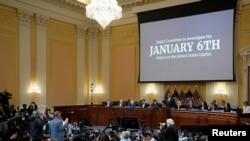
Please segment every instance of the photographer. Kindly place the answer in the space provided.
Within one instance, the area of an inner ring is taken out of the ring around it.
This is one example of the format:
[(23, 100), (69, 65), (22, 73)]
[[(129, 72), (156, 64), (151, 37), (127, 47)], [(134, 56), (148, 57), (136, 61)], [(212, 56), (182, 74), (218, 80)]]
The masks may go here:
[(17, 141), (20, 139), (18, 139), (19, 137), (20, 129), (18, 128), (17, 127), (14, 120), (10, 120), (8, 123), (8, 127), (6, 132), (4, 133), (3, 138), (4, 141)]
[(77, 122), (75, 120), (72, 124), (68, 124), (67, 136), (69, 141), (72, 141), (74, 137), (74, 136), (79, 135), (80, 135), (80, 131), (81, 133), (80, 128), (81, 127), (79, 127)]
[(53, 119), (54, 117), (53, 112), (52, 114), (51, 109), (47, 108), (46, 108), (44, 113), (47, 120), (49, 121)]
[(179, 139), (178, 131), (174, 124), (174, 123), (173, 119), (169, 118), (166, 121), (166, 125), (162, 126), (161, 125), (159, 131), (158, 129), (160, 140), (165, 141), (178, 141)]
[(47, 122), (45, 118), (42, 114), (37, 111), (34, 111), (32, 116), (31, 117), (29, 124), (29, 134), (31, 135), (32, 139), (32, 141), (42, 141), (43, 137), (43, 127)]
[(1, 137), (3, 132), (4, 133), (6, 131), (7, 127), (7, 118), (3, 107), (0, 103), (0, 135)]

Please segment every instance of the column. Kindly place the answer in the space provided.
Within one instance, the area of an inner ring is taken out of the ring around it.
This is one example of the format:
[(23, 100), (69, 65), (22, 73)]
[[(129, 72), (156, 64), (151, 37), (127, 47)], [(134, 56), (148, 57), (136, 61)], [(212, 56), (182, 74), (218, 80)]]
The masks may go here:
[(85, 59), (84, 54), (85, 53), (84, 48), (85, 41), (84, 38), (84, 34), (87, 29), (86, 27), (82, 26), (77, 26), (77, 31), (78, 35), (77, 42), (77, 99), (76, 104), (79, 105), (86, 104), (88, 103), (83, 103), (84, 101), (84, 81), (86, 76), (83, 75), (85, 74), (84, 67), (84, 62), (85, 64), (84, 57)]
[(38, 100), (39, 110), (44, 111), (46, 107), (46, 27), (47, 21), (49, 18), (45, 16), (37, 14), (35, 18), (37, 27), (36, 30), (36, 45), (37, 65), (36, 74), (37, 86), (40, 88), (41, 92), (38, 96), (39, 97)]
[(18, 14), (20, 25), (19, 23), (20, 34), (19, 32), (20, 46), (20, 50), (19, 48), (20, 54), (20, 59), (19, 57), (20, 65), (20, 80), (19, 85), (20, 83), (20, 98), (19, 103), (20, 101), (20, 107), (22, 107), (22, 104), (26, 104), (29, 105), (29, 94), (30, 76), (30, 17), (34, 14), (30, 11), (21, 9), (18, 9)]
[(107, 29), (102, 32), (102, 86), (103, 90), (102, 99), (109, 99), (110, 89), (109, 91), (110, 85), (110, 72), (109, 74), (110, 70), (110, 28), (105, 28)]
[[(98, 43), (98, 28), (90, 28), (89, 31), (89, 53), (88, 51), (89, 57), (89, 63), (89, 93), (90, 103), (93, 103), (93, 92), (94, 88), (97, 84), (98, 81), (97, 76), (97, 71), (98, 67), (97, 65)], [(92, 87), (92, 92), (91, 90)]]

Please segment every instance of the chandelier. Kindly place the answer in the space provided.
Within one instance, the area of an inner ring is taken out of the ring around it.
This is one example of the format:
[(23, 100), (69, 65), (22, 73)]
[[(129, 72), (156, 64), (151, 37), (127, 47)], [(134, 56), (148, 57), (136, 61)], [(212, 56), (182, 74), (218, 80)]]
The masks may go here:
[(104, 29), (109, 25), (112, 20), (117, 20), (121, 18), (122, 16), (122, 8), (118, 5), (117, 0), (91, 0), (90, 5), (89, 3), (86, 7), (86, 16), (91, 19), (96, 20), (101, 26)]

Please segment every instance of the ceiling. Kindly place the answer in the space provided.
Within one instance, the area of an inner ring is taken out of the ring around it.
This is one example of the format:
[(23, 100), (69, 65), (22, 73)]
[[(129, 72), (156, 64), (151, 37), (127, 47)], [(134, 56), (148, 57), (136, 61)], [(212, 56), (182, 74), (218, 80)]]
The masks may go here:
[[(117, 0), (119, 5), (122, 7), (123, 11), (129, 11), (136, 7), (144, 6), (144, 7), (144, 8), (149, 9), (145, 7), (145, 6), (149, 7), (152, 6), (153, 6), (152, 8), (154, 9), (169, 6), (167, 5), (171, 6), (175, 5), (188, 3), (198, 1), (202, 1), (200, 0)], [(66, 8), (73, 10), (85, 10), (85, 6), (92, 0), (43, 0), (45, 1), (52, 4)]]

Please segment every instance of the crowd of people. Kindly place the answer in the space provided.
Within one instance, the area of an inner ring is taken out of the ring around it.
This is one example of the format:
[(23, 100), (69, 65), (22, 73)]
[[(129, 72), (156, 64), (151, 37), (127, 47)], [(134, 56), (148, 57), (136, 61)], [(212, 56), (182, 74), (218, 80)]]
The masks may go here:
[[(152, 128), (143, 126), (138, 132), (132, 133), (129, 130), (125, 129), (108, 130), (108, 132), (97, 129), (87, 129), (85, 125), (80, 123), (79, 121), (71, 121), (71, 124), (68, 118), (62, 116), (60, 111), (53, 112), (47, 108), (43, 113), (39, 112), (37, 104), (35, 102), (31, 102), (29, 106), (27, 104), (23, 104), (21, 108), (17, 107), (16, 109), (14, 105), (6, 106), (0, 104), (0, 139), (7, 141), (42, 141), (46, 140), (55, 141), (66, 141), (64, 140), (73, 141), (176, 141), (180, 140), (180, 137), (178, 131), (174, 125), (174, 122), (172, 118), (166, 119), (166, 123), (160, 124), (156, 130)], [(188, 99), (184, 105), (180, 99), (173, 97), (170, 93), (166, 93), (163, 102), (164, 106), (170, 108), (179, 109), (183, 108), (188, 109), (209, 110), (207, 111), (221, 110), (224, 112), (231, 112), (231, 104), (225, 101), (221, 101), (221, 105), (217, 105), (216, 100), (214, 100), (209, 104), (206, 103), (206, 101), (201, 101), (199, 105), (195, 104), (192, 98)], [(151, 103), (147, 103), (145, 99), (143, 99), (138, 103), (133, 100), (124, 101), (121, 99), (116, 105), (107, 99), (105, 105), (105, 106), (110, 107), (117, 106), (115, 107), (144, 108), (159, 108), (163, 106), (155, 98)], [(250, 113), (250, 106), (248, 101), (243, 101), (243, 109), (242, 113)]]
[[(15, 109), (15, 105), (11, 105), (8, 109), (4, 109), (2, 105), (0, 105), (0, 120), (1, 124), (0, 126), (1, 132), (0, 139), (4, 141), (49, 141), (66, 141), (64, 140), (72, 141), (147, 141), (166, 141), (164, 140), (173, 141), (178, 141), (178, 130), (175, 128), (173, 119), (167, 119), (165, 125), (159, 125), (159, 128), (155, 129), (148, 127), (144, 127), (140, 129), (134, 133), (126, 129), (122, 129), (103, 131), (99, 129), (89, 129), (78, 121), (73, 121), (70, 124), (68, 118), (63, 118), (60, 111), (53, 112), (48, 109), (46, 109), (44, 113), (39, 113), (37, 104), (33, 102), (28, 106), (24, 103), (23, 106), (24, 107)], [(150, 106), (145, 103), (141, 103), (146, 107)]]

